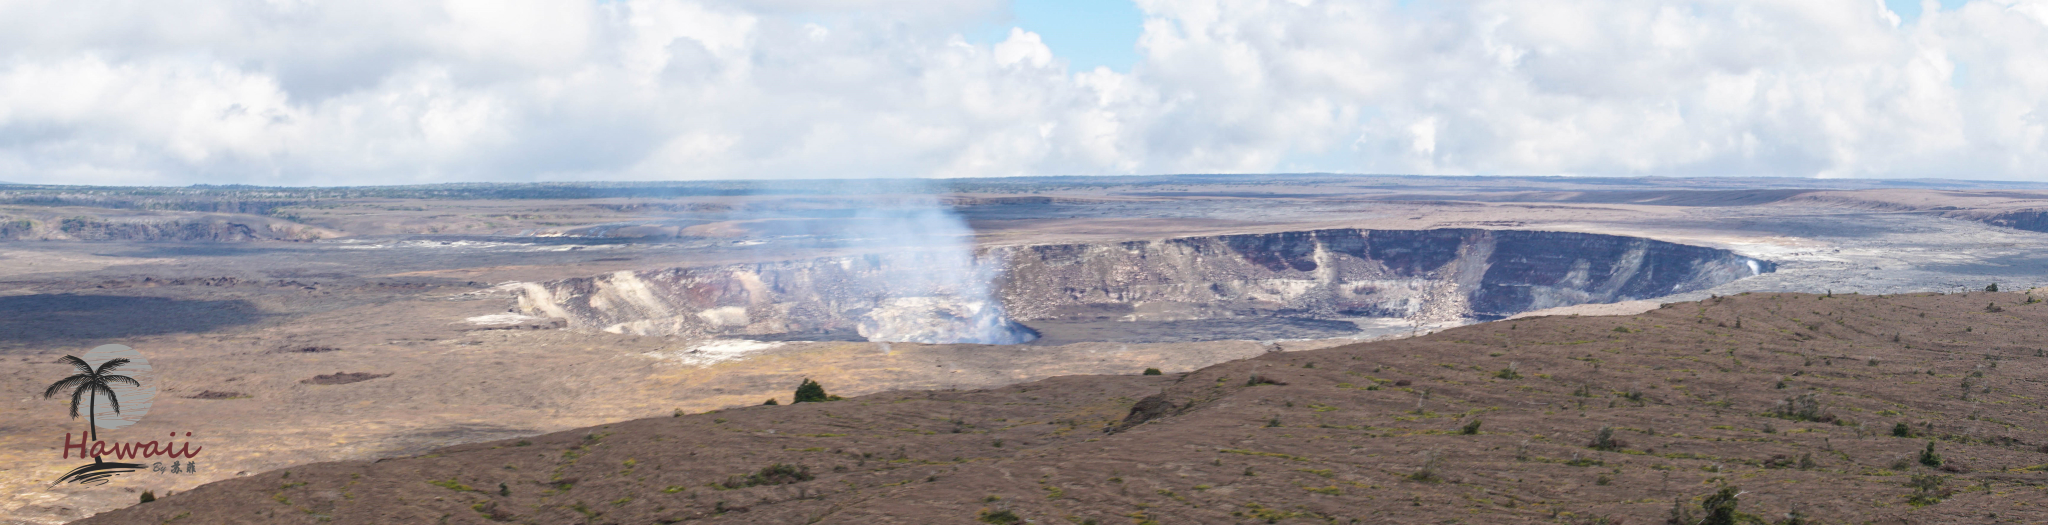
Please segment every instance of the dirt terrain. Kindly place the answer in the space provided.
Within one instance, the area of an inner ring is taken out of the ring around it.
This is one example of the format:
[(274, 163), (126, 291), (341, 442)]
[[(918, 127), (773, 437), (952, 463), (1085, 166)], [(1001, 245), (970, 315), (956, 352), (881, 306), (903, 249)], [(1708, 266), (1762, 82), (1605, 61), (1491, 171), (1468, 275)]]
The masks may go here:
[[(915, 188), (815, 182), (815, 188), (717, 183), (590, 185), (463, 185), (340, 189), (0, 187), (0, 313), (0, 523), (62, 523), (133, 505), (145, 489), (160, 495), (311, 463), (413, 456), (443, 447), (531, 437), (639, 419), (724, 409), (732, 421), (771, 396), (787, 405), (793, 384), (809, 376), (844, 397), (931, 390), (960, 399), (1008, 399), (1003, 387), (1067, 376), (1131, 374), (1149, 367), (1176, 375), (1235, 360), (1278, 364), (1312, 351), (1472, 324), (1471, 292), (1600, 283), (1585, 272), (1632, 260), (1628, 250), (1543, 250), (1444, 259), (1461, 263), (1362, 280), (1316, 273), (1365, 270), (1403, 258), (1331, 259), (1330, 244), (1266, 242), (1326, 230), (1572, 232), (1682, 245), (1770, 263), (1776, 270), (1647, 300), (1560, 306), (1537, 314), (1632, 314), (1661, 303), (1761, 292), (1896, 294), (2048, 286), (2048, 233), (2026, 229), (2027, 210), (2048, 209), (2042, 188), (2014, 183), (1776, 179), (1634, 179), (1398, 177), (1304, 175), (1053, 178), (941, 182)], [(1093, 311), (1023, 322), (1041, 337), (1022, 345), (879, 343), (849, 331), (696, 336), (613, 333), (519, 310), (523, 285), (690, 268), (894, 253), (900, 245), (847, 242), (866, 208), (932, 204), (965, 220), (976, 250), (1063, 245), (1136, 255), (1057, 276), (1186, 276), (1090, 290)], [(128, 442), (187, 431), (206, 452), (196, 473), (130, 473), (102, 487), (50, 484), (79, 461), (60, 457), (64, 436), (85, 426), (42, 390), (67, 372), (57, 360), (108, 342), (132, 346), (150, 358), (164, 389), (146, 420), (101, 438)], [(1135, 400), (1157, 393), (1166, 379), (1132, 377), (1071, 393), (1032, 387), (1047, 405), (984, 405), (1074, 414), (1072, 422), (1121, 420)], [(1415, 299), (1362, 312), (1324, 299), (1409, 289)], [(905, 412), (874, 417), (872, 440), (929, 419), (907, 401)], [(1068, 432), (1082, 448), (1134, 438), (1157, 424), (1110, 436), (1089, 424)], [(756, 455), (683, 473), (718, 477), (760, 470)], [(979, 434), (975, 458), (1022, 452)], [(1645, 264), (1641, 282), (1659, 283), (1686, 265)], [(1542, 433), (1556, 445), (1583, 439), (1593, 429), (1576, 427)], [(968, 421), (981, 430), (1007, 426), (991, 419), (1044, 421), (1043, 414)], [(1417, 459), (1403, 450), (1371, 453), (1390, 466)], [(1455, 329), (1481, 333), (1530, 321), (1513, 319)], [(1013, 439), (1065, 443), (1027, 426)], [(1273, 269), (1218, 265), (1218, 252)], [(776, 414), (801, 414), (840, 404), (782, 406)], [(1602, 292), (1569, 297), (1622, 300), (1647, 296)], [(1561, 252), (1585, 259), (1522, 264)], [(1135, 509), (1094, 517), (1104, 523), (1127, 519)], [(1179, 244), (1193, 257), (1152, 255)], [(833, 464), (814, 463), (812, 472), (829, 480)], [(1464, 242), (1459, 254), (1501, 246)], [(1524, 368), (1564, 366), (1516, 358)], [(621, 495), (585, 506), (602, 512)], [(1468, 363), (1498, 371), (1493, 357)], [(1702, 494), (1675, 488), (1662, 499)]]
[(2035, 400), (2047, 395), (2039, 336), (2048, 308), (2022, 292), (1903, 296), (1751, 294), (1672, 304), (1631, 317), (1542, 317), (1467, 326), (1418, 338), (1272, 354), (1170, 375), (1068, 376), (994, 389), (889, 392), (830, 402), (751, 407), (621, 422), (532, 437), (450, 447), (411, 457), (308, 465), (257, 473), (96, 517), (82, 523), (494, 523), (1022, 523), (1048, 523), (1661, 522), (1675, 511), (1700, 513), (1701, 501), (1722, 487), (1741, 487), (1738, 511), (1776, 523), (1796, 515), (1810, 523), (2037, 523), (2048, 519), (2048, 423)]

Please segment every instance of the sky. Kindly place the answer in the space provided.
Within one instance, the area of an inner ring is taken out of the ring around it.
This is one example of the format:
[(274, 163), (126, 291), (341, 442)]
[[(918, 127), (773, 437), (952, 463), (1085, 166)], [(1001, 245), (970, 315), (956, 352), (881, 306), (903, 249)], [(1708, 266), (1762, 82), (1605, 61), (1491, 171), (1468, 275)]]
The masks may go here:
[(1038, 35), (1045, 46), (1056, 56), (1066, 60), (1069, 71), (1094, 69), (1103, 66), (1126, 74), (1138, 62), (1137, 43), (1143, 31), (1144, 13), (1135, 2), (1127, 0), (1015, 0), (1010, 3), (1008, 16), (1001, 16), (983, 26), (981, 43), (995, 43), (1006, 40), (1011, 28), (1020, 28)]
[(1457, 175), (1903, 177), (2048, 181), (2048, 0), (1135, 0), (361, 0), (348, 3), (299, 0), (0, 0), (0, 181), (108, 185), (347, 185), (493, 181), (665, 180), (1309, 172)]

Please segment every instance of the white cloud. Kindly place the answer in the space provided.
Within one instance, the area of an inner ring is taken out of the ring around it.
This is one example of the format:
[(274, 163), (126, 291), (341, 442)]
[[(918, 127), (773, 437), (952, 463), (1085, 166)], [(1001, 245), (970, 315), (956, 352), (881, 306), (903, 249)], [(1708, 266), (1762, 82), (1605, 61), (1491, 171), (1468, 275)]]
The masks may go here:
[(482, 180), (665, 179), (1237, 172), (1307, 169), (1344, 172), (1664, 175), (1924, 176), (2048, 179), (2048, 0), (1978, 0), (1903, 24), (1875, 0), (1607, 0), (1420, 2), (1398, 7), (1392, 0), (1138, 0), (1147, 17), (1134, 71), (1069, 71), (1035, 33), (1015, 28), (1000, 43), (972, 44), (959, 35), (1001, 13), (1000, 0), (906, 2), (875, 0), (390, 1), (198, 0), (177, 3), (14, 0), (0, 3), (0, 180), (112, 184), (352, 184)]

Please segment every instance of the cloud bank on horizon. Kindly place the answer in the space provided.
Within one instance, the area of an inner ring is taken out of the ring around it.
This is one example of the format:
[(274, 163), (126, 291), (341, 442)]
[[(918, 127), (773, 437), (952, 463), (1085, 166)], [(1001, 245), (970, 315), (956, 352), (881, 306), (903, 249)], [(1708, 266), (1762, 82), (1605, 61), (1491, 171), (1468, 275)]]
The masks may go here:
[(1976, 0), (1946, 11), (1932, 1), (1908, 22), (1876, 0), (1469, 0), (1136, 0), (1145, 17), (1133, 68), (1073, 71), (1031, 31), (1013, 28), (1001, 41), (979, 45), (960, 35), (1006, 11), (1005, 0), (470, 0), (416, 1), (192, 0), (180, 2), (10, 0), (0, 10), (0, 180), (35, 183), (340, 185), (472, 181), (629, 180), (1300, 172), (1462, 174), (1903, 177), (2048, 180), (2048, 0)]

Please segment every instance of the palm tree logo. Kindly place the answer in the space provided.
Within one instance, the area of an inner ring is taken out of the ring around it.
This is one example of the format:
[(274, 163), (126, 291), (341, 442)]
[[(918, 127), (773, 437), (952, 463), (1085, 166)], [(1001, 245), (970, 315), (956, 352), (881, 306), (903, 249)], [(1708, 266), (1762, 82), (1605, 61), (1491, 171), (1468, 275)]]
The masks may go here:
[[(146, 357), (132, 348), (115, 343), (94, 348), (80, 356), (66, 356), (57, 362), (72, 366), (75, 373), (50, 385), (43, 394), (46, 399), (68, 392), (71, 397), (70, 416), (77, 419), (83, 403), (89, 427), (82, 439), (94, 462), (73, 469), (56, 480), (51, 486), (67, 483), (90, 485), (105, 484), (114, 476), (136, 471), (145, 468), (141, 463), (105, 462), (92, 445), (98, 443), (97, 430), (102, 427), (111, 430), (131, 426), (148, 414), (157, 391), (154, 368)], [(102, 397), (112, 413), (99, 412)]]
[(130, 376), (110, 374), (115, 370), (132, 361), (126, 358), (116, 358), (105, 361), (96, 368), (79, 357), (66, 355), (59, 362), (72, 365), (78, 373), (51, 384), (44, 393), (44, 398), (50, 398), (65, 390), (71, 390), (70, 417), (76, 419), (79, 415), (80, 400), (86, 401), (90, 441), (97, 441), (97, 402), (99, 397), (106, 397), (112, 410), (118, 415), (121, 410), (120, 400), (111, 386), (119, 384), (140, 388), (141, 384)]

